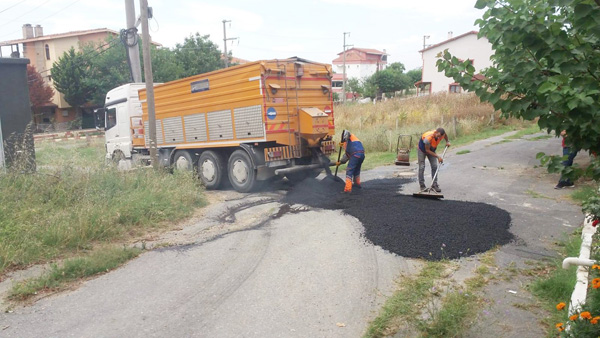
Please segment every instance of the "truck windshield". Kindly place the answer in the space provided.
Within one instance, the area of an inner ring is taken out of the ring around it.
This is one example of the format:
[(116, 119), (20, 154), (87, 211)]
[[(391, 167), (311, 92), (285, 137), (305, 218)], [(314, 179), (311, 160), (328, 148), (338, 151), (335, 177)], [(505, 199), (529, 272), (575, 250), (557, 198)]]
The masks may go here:
[(108, 130), (115, 126), (116, 124), (116, 108), (109, 108), (111, 109), (106, 109), (105, 125), (105, 129)]

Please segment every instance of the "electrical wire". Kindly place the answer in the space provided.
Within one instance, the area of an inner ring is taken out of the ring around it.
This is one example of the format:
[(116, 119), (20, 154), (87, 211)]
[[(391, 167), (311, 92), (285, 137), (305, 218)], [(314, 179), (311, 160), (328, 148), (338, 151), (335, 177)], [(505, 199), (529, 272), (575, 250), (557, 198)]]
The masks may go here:
[(28, 0), (23, 0), (19, 2), (6, 8), (5, 9), (0, 11), (0, 13), (2, 13), (22, 3)]
[(0, 27), (3, 27), (15, 21), (32, 12), (49, 2), (51, 0), (47, 0), (45, 1), (39, 5), (17, 17), (14, 18), (14, 19), (4, 23), (3, 25), (0, 25)]
[[(75, 1), (62, 8), (61, 9), (38, 21), (38, 23), (42, 23), (43, 22), (47, 19), (63, 11), (81, 0), (75, 0)], [(48, 0), (36, 7), (30, 11), (25, 13), (24, 15), (29, 13), (34, 10), (40, 7), (50, 1), (51, 0)], [(19, 29), (8, 34), (0, 35), (0, 37), (11, 35), (19, 31)], [(5, 26), (5, 25), (14, 21), (21, 17), (16, 18), (16, 19), (6, 23), (6, 24), (0, 26), (1, 27)]]

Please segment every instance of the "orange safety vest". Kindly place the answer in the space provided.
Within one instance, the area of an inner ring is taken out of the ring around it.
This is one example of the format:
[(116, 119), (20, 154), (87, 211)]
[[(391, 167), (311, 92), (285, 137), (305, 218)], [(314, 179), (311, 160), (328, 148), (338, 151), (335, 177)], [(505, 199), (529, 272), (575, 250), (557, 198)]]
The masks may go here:
[(437, 147), (443, 138), (443, 137), (438, 138), (437, 140), (434, 136), (434, 132), (437, 130), (432, 130), (427, 132), (426, 132), (422, 135), (420, 144), (419, 145), (419, 149), (420, 147), (423, 152), (425, 152), (424, 140), (428, 140), (430, 145), (430, 147), (434, 152)]

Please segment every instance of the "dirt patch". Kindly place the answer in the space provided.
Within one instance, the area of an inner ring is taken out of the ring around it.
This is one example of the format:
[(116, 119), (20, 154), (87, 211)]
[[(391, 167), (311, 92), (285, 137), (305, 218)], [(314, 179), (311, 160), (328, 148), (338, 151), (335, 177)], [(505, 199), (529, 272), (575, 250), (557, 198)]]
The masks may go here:
[(511, 218), (508, 212), (494, 206), (483, 203), (447, 200), (435, 200), (416, 198), (409, 194), (401, 194), (402, 186), (412, 180), (404, 178), (393, 178), (365, 181), (362, 189), (354, 189), (351, 194), (343, 194), (343, 183), (327, 179), (321, 180), (308, 179), (290, 189), (283, 202), (290, 204), (301, 204), (331, 210), (340, 210), (359, 219), (365, 228), (364, 236), (372, 243), (403, 257), (420, 258), (429, 260), (452, 259), (468, 256), (487, 251), (498, 245), (504, 245), (512, 240), (513, 236), (509, 231)]

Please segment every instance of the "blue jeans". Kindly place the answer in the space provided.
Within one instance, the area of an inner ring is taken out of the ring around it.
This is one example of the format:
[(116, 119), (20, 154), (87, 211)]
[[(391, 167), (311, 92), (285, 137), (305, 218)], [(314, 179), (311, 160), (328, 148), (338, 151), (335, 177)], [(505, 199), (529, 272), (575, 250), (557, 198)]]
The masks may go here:
[[(563, 156), (568, 156), (566, 160), (562, 162), (563, 166), (567, 167), (572, 166), (574, 159), (579, 151), (576, 150), (572, 152), (571, 152), (569, 147), (563, 147)], [(571, 180), (567, 177), (561, 176), (559, 180), (559, 183), (570, 184), (568, 185), (572, 184)]]

